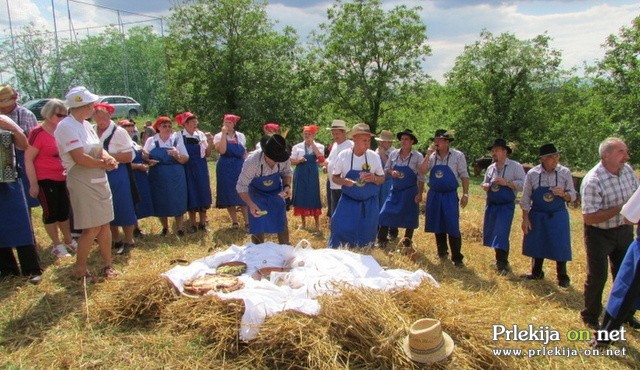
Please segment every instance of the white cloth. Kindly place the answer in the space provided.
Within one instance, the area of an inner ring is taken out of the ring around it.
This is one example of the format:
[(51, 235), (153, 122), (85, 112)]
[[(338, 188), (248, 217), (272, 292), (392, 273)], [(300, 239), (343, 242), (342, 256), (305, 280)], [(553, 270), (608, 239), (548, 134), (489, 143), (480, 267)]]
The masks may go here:
[[(180, 132), (173, 132), (167, 141), (162, 141), (159, 134), (157, 134), (147, 139), (147, 140), (144, 146), (144, 150), (149, 153), (155, 148), (156, 140), (159, 144), (159, 148), (164, 148), (177, 149), (181, 156), (189, 157), (189, 155), (184, 144), (183, 138)], [(174, 143), (176, 144), (174, 148)]]
[(640, 220), (640, 186), (633, 194), (631, 197), (623, 206), (620, 213), (623, 216), (632, 223), (637, 224)]
[[(247, 264), (247, 271), (238, 278), (244, 283), (244, 288), (229, 293), (209, 292), (223, 299), (242, 299), (246, 307), (241, 321), (240, 340), (250, 340), (255, 338), (265, 318), (286, 310), (295, 310), (310, 315), (317, 315), (321, 309), (316, 297), (326, 294), (340, 294), (336, 287), (337, 283), (388, 291), (392, 291), (417, 288), (424, 279), (437, 286), (439, 285), (432, 276), (420, 269), (414, 272), (398, 269), (385, 271), (372, 256), (359, 254), (346, 250), (301, 248), (267, 242), (259, 245), (249, 244), (242, 246), (233, 245), (226, 250), (195, 261), (187, 266), (177, 266), (163, 274), (180, 292), (184, 292), (184, 281), (215, 272), (216, 267), (225, 262), (234, 261), (241, 261)], [(256, 280), (251, 277), (257, 270), (264, 267), (285, 267), (291, 269), (287, 272), (272, 272), (270, 280)]]
[[(100, 141), (103, 143), (111, 134), (113, 132), (108, 148), (109, 154), (128, 153), (132, 154), (131, 155), (131, 159), (132, 161), (135, 155), (133, 149), (132, 140), (128, 133), (125, 129), (121, 127), (116, 125), (112, 120), (107, 128), (100, 137)], [(115, 133), (113, 131), (115, 127)]]

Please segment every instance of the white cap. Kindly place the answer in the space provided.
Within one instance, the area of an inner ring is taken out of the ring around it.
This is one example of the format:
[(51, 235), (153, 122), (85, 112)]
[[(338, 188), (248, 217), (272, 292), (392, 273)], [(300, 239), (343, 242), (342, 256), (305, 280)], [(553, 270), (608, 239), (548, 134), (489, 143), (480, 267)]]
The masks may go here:
[(65, 96), (66, 100), (65, 105), (70, 108), (80, 107), (81, 106), (96, 102), (99, 98), (99, 96), (92, 93), (83, 86), (77, 86), (72, 88), (71, 88)]

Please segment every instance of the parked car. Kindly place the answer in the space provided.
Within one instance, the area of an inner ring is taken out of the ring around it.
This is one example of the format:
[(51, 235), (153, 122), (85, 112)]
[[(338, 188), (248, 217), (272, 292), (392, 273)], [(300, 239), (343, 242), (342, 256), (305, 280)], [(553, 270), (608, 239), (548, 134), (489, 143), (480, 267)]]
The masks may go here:
[(132, 98), (127, 96), (104, 95), (99, 98), (98, 102), (107, 103), (115, 107), (115, 110), (111, 117), (120, 117), (135, 118), (143, 112), (141, 105), (136, 101)]
[(44, 105), (50, 100), (52, 99), (49, 98), (45, 98), (41, 99), (37, 99), (31, 100), (21, 105), (23, 106), (35, 114), (36, 118), (40, 121), (44, 119), (41, 114), (41, 110)]

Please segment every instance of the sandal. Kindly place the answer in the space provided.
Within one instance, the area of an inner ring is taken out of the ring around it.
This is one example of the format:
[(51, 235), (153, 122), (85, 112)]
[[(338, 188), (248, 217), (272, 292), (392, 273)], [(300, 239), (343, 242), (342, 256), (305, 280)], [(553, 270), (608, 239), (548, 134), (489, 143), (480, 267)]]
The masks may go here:
[(119, 275), (117, 271), (110, 266), (105, 266), (102, 271), (103, 273), (104, 278), (109, 279), (111, 279), (116, 277)]
[(82, 276), (72, 275), (73, 279), (81, 281), (86, 280), (87, 283), (98, 283), (103, 281), (103, 279), (94, 275), (91, 272), (87, 271)]

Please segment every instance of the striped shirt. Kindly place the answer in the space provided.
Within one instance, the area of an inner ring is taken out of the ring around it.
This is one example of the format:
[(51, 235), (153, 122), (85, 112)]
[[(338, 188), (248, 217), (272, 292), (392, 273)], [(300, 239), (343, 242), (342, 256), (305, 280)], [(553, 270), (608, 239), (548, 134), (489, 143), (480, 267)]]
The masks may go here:
[(577, 195), (570, 170), (568, 168), (558, 164), (553, 171), (545, 171), (541, 163), (531, 169), (526, 175), (520, 206), (523, 211), (527, 211), (531, 210), (533, 192), (540, 186), (547, 187), (562, 187), (570, 196), (571, 202), (576, 199)]
[(38, 122), (35, 115), (27, 109), (17, 104), (16, 107), (11, 113), (5, 114), (18, 124), (28, 138), (29, 132), (34, 128), (38, 126)]
[(428, 160), (428, 170), (432, 169), (436, 165), (448, 165), (456, 177), (457, 181), (461, 178), (469, 178), (466, 159), (464, 155), (461, 151), (451, 148), (449, 148), (449, 152), (443, 158), (437, 155), (437, 151), (431, 154)]
[(425, 175), (420, 175), (418, 172), (418, 168), (424, 157), (421, 153), (416, 150), (411, 150), (410, 155), (405, 158), (400, 158), (400, 149), (396, 149), (389, 152), (388, 159), (385, 165), (385, 172), (393, 170), (393, 167), (397, 165), (400, 166), (406, 166), (410, 167), (413, 172), (417, 174), (417, 180), (420, 182), (425, 182)]
[(278, 172), (283, 177), (288, 177), (292, 176), (292, 170), (290, 160), (284, 161), (286, 162), (277, 163), (272, 167), (270, 167), (265, 160), (262, 150), (258, 150), (251, 153), (244, 162), (241, 172), (236, 185), (236, 191), (239, 193), (247, 193), (251, 182), (254, 178), (271, 175)]
[(486, 171), (483, 183), (486, 184), (490, 184), (493, 179), (498, 178), (504, 178), (508, 182), (512, 182), (515, 186), (517, 188), (512, 190), (517, 196), (517, 192), (523, 190), (525, 177), (524, 169), (520, 163), (507, 158), (502, 169), (498, 169), (495, 162), (488, 167)]
[[(606, 209), (621, 205), (627, 202), (631, 196), (639, 186), (638, 178), (630, 165), (626, 164), (620, 171), (619, 175), (611, 174), (600, 162), (589, 171), (583, 179), (580, 190), (582, 199), (582, 214), (589, 214), (594, 213), (600, 210)], [(611, 229), (623, 225), (623, 216), (619, 214), (607, 220), (593, 225), (591, 225), (603, 229)]]

